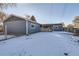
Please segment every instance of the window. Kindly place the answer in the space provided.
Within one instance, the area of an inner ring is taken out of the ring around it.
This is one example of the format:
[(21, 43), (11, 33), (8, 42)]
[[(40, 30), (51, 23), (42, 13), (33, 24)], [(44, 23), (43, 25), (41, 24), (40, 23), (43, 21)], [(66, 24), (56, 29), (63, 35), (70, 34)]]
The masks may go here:
[(31, 27), (34, 27), (34, 25), (31, 25)]
[(42, 25), (39, 26), (42, 27)]
[(58, 28), (57, 26), (56, 28)]
[(48, 28), (48, 26), (44, 26), (44, 28)]

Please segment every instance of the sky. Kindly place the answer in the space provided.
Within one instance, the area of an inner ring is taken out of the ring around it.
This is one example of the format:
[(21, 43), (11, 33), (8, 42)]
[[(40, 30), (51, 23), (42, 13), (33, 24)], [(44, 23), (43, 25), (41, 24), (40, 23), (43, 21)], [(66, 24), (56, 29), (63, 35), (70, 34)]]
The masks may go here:
[(35, 16), (38, 23), (44, 24), (49, 23), (47, 24), (58, 23), (64, 22), (67, 26), (67, 24), (71, 24), (74, 19), (75, 16), (79, 16), (79, 4), (77, 3), (18, 3), (16, 7), (10, 7), (5, 10), (4, 11), (8, 14), (13, 14), (21, 16), (30, 15), (34, 15)]

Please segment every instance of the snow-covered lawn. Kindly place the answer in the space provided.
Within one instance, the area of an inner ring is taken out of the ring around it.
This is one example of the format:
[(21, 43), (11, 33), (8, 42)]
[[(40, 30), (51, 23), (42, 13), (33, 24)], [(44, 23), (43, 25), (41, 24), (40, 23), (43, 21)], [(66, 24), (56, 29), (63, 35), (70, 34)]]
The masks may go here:
[(32, 34), (28, 36), (24, 36), (18, 37), (3, 41), (0, 42), (0, 55), (4, 55), (2, 56), (6, 55), (13, 56), (13, 55), (18, 56), (26, 56), (24, 55), (29, 56), (64, 56), (64, 53), (66, 53), (71, 56), (72, 55), (78, 55), (79, 57), (79, 43), (74, 41), (74, 40), (78, 40), (79, 38), (79, 37), (73, 36), (72, 33), (64, 32), (40, 32), (38, 33)]

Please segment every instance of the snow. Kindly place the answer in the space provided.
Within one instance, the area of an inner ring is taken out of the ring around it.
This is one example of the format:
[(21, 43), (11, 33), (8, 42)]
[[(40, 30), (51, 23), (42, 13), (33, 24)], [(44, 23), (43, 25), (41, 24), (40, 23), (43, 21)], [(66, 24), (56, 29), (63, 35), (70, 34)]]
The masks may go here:
[[(0, 40), (4, 40), (5, 39), (5, 35), (0, 35)], [(11, 35), (7, 35), (8, 40), (10, 38), (16, 37), (17, 36)]]
[(0, 55), (5, 56), (64, 56), (64, 53), (66, 53), (70, 56), (79, 56), (79, 51), (78, 53), (79, 49), (79, 43), (74, 40), (79, 40), (79, 37), (75, 36), (73, 36), (73, 33), (65, 32), (40, 32), (38, 33), (32, 34), (28, 36), (24, 36), (26, 35), (18, 37), (17, 37), (3, 41), (0, 42)]

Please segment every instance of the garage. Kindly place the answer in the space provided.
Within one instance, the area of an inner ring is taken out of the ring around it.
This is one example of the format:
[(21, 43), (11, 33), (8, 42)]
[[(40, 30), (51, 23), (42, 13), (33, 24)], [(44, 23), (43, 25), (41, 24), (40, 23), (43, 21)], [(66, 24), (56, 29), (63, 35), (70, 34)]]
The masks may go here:
[(26, 33), (26, 23), (25, 19), (18, 18), (18, 17), (11, 16), (6, 20), (4, 22), (4, 28), (6, 26), (7, 27), (6, 31), (7, 29), (7, 34), (14, 35), (25, 35)]

